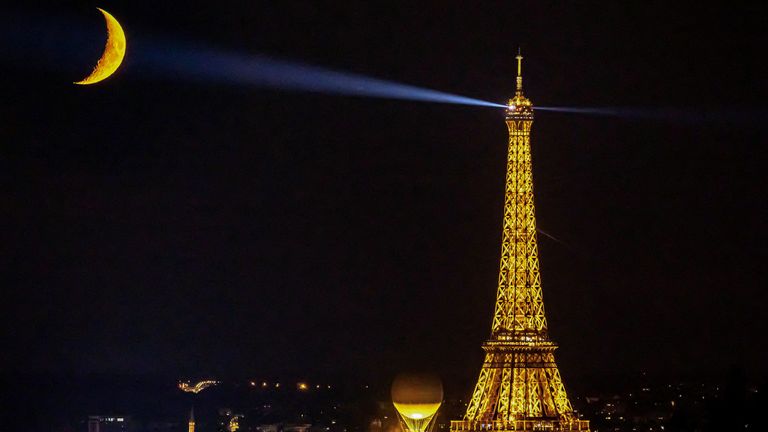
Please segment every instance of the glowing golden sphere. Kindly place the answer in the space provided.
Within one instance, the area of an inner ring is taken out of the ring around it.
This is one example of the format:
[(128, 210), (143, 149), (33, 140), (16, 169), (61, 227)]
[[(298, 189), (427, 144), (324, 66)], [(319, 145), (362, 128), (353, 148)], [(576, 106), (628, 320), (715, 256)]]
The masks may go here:
[(438, 411), (443, 399), (443, 390), (441, 381), (437, 376), (429, 374), (402, 374), (397, 376), (392, 385), (391, 394), (394, 405), (408, 426), (415, 431), (423, 430), (427, 425), (423, 420), (429, 419)]

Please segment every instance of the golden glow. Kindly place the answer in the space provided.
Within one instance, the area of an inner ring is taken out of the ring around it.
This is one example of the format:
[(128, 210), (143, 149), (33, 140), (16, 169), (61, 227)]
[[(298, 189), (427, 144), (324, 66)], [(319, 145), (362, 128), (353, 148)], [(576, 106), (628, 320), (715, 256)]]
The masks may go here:
[(228, 424), (228, 431), (230, 432), (234, 432), (238, 430), (240, 428), (239, 423), (239, 417), (236, 415), (231, 418)]
[(125, 54), (126, 46), (126, 39), (122, 28), (117, 20), (111, 15), (101, 8), (97, 8), (104, 16), (106, 23), (108, 35), (104, 51), (91, 74), (82, 80), (74, 83), (81, 85), (90, 85), (101, 81), (112, 75), (118, 68), (122, 62)]
[(530, 133), (533, 121), (533, 104), (523, 95), (522, 80), (522, 56), (517, 53), (518, 70), (516, 94), (507, 105), (506, 120), (509, 134), (500, 267), (496, 301), (490, 339), (483, 344), (485, 359), (463, 421), (451, 421), (451, 432), (474, 431), (522, 431), (545, 430), (568, 431), (589, 431), (589, 422), (578, 418), (572, 408), (554, 358), (556, 344), (549, 339), (543, 301), (539, 263), (534, 202)]
[(305, 383), (302, 382), (297, 384), (297, 389), (301, 390), (303, 391), (308, 389), (308, 385)]
[(190, 414), (188, 424), (188, 432), (195, 432), (195, 428), (194, 407), (190, 410)]
[(189, 381), (178, 382), (178, 388), (185, 392), (193, 393), (195, 394), (199, 393), (206, 388), (218, 384), (218, 381), (210, 380), (205, 380), (198, 382), (193, 385), (191, 385)]
[(391, 390), (392, 401), (408, 431), (413, 432), (423, 432), (433, 424), (432, 419), (440, 407), (443, 399), (442, 383), (436, 376), (427, 374), (401, 374), (394, 380)]
[(419, 420), (427, 418), (435, 414), (441, 405), (441, 403), (423, 404), (400, 404), (395, 402), (394, 404), (398, 412), (402, 415), (413, 420)]

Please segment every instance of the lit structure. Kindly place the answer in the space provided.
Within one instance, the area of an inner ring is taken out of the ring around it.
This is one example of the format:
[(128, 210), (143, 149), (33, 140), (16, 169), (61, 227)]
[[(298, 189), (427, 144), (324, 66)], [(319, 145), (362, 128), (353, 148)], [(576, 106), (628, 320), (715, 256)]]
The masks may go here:
[(194, 409), (193, 407), (190, 411), (190, 415), (188, 423), (188, 432), (195, 432), (195, 424), (194, 413)]
[(556, 344), (549, 339), (543, 303), (539, 265), (533, 190), (530, 133), (533, 120), (533, 105), (523, 94), (521, 68), (522, 56), (518, 53), (517, 89), (514, 98), (509, 100), (506, 117), (509, 134), (501, 256), (497, 296), (490, 339), (483, 344), (485, 359), (463, 420), (451, 421), (451, 432), (472, 431), (589, 431), (589, 422), (578, 418), (573, 411), (554, 359)]
[(124, 432), (131, 429), (131, 422), (129, 417), (125, 416), (103, 415), (92, 415), (88, 417), (87, 430), (89, 432)]
[(438, 377), (430, 374), (400, 374), (395, 379), (392, 385), (391, 392), (392, 401), (399, 415), (403, 432), (429, 432), (434, 428), (435, 416), (443, 401), (443, 392), (442, 383)]
[(227, 428), (228, 432), (235, 432), (240, 428), (239, 421), (239, 419), (243, 416), (241, 415), (235, 415), (230, 418)]
[[(187, 393), (192, 393), (196, 395), (205, 389), (209, 387), (220, 383), (214, 380), (203, 380), (191, 385), (189, 381), (180, 381), (178, 384), (178, 388)], [(194, 405), (190, 412), (190, 416), (188, 424), (188, 432), (194, 432), (195, 428), (194, 409)]]
[(178, 388), (185, 392), (197, 394), (203, 390), (211, 386), (218, 384), (218, 381), (210, 380), (203, 380), (192, 385), (187, 381), (180, 381), (178, 384)]

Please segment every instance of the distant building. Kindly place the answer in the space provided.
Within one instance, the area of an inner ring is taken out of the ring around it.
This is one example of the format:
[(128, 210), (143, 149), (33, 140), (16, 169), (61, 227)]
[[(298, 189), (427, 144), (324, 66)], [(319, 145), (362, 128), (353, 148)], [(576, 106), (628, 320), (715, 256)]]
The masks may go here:
[(312, 425), (310, 424), (285, 424), (283, 427), (283, 432), (309, 432)]
[(240, 428), (240, 420), (246, 417), (242, 414), (235, 413), (229, 408), (220, 408), (218, 411), (218, 423), (217, 432), (237, 432)]
[(258, 432), (282, 432), (282, 425), (278, 423), (274, 424), (264, 424), (260, 425), (256, 428)]
[(259, 432), (310, 432), (312, 426), (311, 424), (279, 423), (273, 424), (264, 424), (257, 426), (256, 430)]
[(130, 418), (126, 416), (113, 416), (91, 415), (88, 419), (88, 432), (129, 432)]

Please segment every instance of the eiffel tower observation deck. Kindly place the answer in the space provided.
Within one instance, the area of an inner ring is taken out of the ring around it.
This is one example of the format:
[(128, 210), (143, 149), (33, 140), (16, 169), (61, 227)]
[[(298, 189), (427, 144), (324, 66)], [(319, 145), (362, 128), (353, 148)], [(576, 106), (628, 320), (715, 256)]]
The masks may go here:
[(509, 100), (506, 117), (509, 134), (501, 256), (497, 295), (490, 339), (483, 344), (485, 359), (463, 420), (451, 421), (451, 432), (474, 431), (589, 431), (589, 421), (579, 419), (574, 412), (555, 362), (554, 353), (557, 345), (549, 339), (543, 302), (536, 232), (530, 139), (530, 132), (533, 121), (533, 105), (523, 94), (522, 81), (522, 56), (518, 53), (517, 89), (514, 98)]

